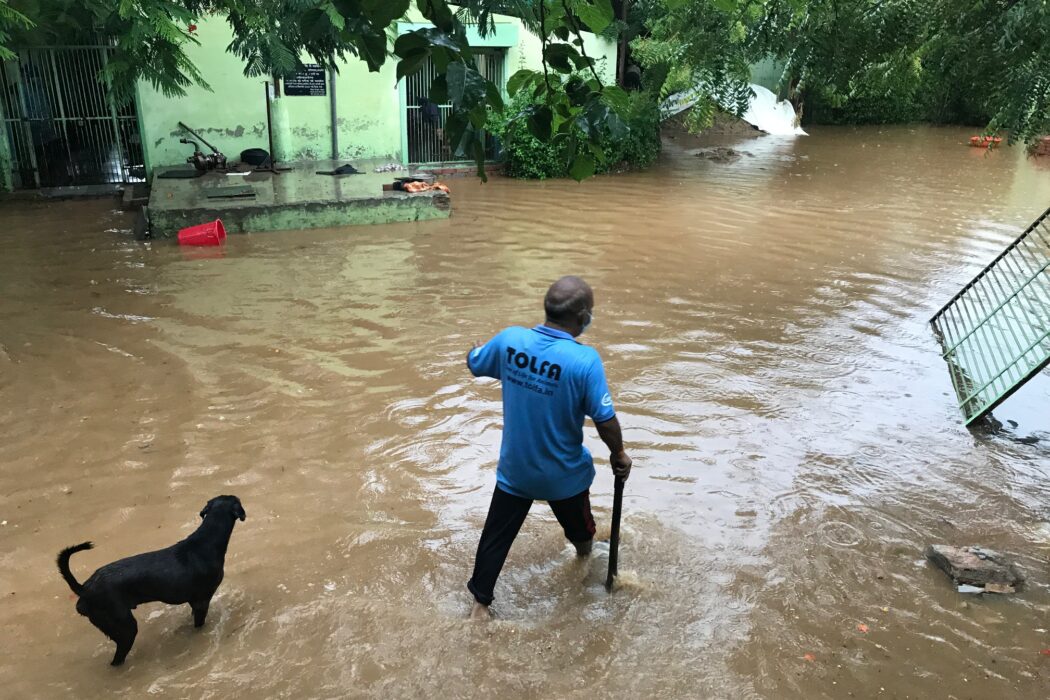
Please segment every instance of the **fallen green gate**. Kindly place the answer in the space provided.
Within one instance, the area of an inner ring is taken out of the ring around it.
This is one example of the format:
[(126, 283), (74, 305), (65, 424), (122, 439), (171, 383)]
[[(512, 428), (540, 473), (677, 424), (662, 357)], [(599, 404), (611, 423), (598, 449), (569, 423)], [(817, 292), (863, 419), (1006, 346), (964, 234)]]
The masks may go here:
[(930, 320), (941, 346), (967, 426), (980, 420), (1050, 363), (1050, 208)]

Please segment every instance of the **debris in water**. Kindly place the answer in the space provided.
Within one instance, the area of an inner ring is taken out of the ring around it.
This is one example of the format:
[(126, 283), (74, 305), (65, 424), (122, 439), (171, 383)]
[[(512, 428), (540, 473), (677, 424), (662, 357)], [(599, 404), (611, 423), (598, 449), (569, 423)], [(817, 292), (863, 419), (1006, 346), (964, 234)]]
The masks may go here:
[(806, 653), (803, 657), (805, 661), (810, 662), (815, 662), (816, 658), (815, 654), (810, 653)]
[(728, 147), (718, 146), (718, 147), (698, 151), (695, 156), (721, 163), (727, 163), (735, 161), (746, 155), (752, 158), (752, 153), (745, 151), (739, 151)]
[(869, 632), (869, 626), (863, 623), (861, 623), (857, 625), (857, 629), (861, 632), (865, 634)]
[(984, 592), (1002, 594), (1012, 594), (1016, 592), (1015, 586), (1007, 584), (989, 583), (984, 586)]
[(1017, 587), (1024, 582), (1024, 576), (1014, 564), (1006, 560), (1004, 556), (994, 551), (975, 546), (971, 547), (954, 547), (946, 545), (930, 545), (926, 550), (926, 557), (929, 561), (949, 575), (959, 587), (959, 592), (971, 592), (967, 586), (982, 589), (978, 592), (1009, 594), (1015, 592)]

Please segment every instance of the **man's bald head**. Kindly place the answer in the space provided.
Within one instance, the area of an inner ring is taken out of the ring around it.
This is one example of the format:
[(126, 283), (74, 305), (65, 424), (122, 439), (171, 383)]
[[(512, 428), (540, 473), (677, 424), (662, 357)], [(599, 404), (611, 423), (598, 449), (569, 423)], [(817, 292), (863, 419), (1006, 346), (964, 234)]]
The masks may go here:
[(582, 279), (576, 276), (565, 276), (553, 283), (548, 290), (544, 301), (545, 311), (547, 320), (567, 329), (574, 335), (578, 335), (588, 318), (594, 304), (593, 292), (588, 284)]

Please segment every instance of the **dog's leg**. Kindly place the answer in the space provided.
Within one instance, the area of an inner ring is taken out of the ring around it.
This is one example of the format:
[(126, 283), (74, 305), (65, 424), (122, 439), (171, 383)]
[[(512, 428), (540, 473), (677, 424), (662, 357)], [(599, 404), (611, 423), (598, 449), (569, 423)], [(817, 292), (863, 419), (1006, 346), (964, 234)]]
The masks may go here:
[(210, 601), (210, 597), (201, 601), (191, 602), (190, 605), (193, 612), (194, 625), (197, 629), (203, 626), (209, 609)]
[(111, 665), (116, 666), (122, 665), (132, 647), (137, 634), (137, 623), (130, 609), (115, 612), (111, 620), (114, 626), (111, 636), (118, 645)]
[(110, 665), (118, 666), (122, 664), (131, 648), (137, 633), (137, 624), (130, 610), (124, 610), (108, 608), (100, 610), (85, 606), (85, 613), (93, 624), (117, 645), (115, 655)]

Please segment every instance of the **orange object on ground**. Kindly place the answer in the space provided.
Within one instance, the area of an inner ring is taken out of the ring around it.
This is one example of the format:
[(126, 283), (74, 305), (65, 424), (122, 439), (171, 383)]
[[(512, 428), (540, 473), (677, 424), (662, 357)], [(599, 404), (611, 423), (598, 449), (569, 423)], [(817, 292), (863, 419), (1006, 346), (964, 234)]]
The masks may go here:
[(442, 183), (437, 182), (430, 184), (419, 181), (407, 182), (402, 185), (403, 190), (412, 193), (420, 193), (435, 190), (447, 193), (451, 192), (448, 187)]
[(178, 232), (177, 236), (179, 245), (206, 246), (215, 246), (220, 245), (226, 240), (226, 232), (220, 218), (214, 221), (185, 228)]
[(972, 136), (970, 139), (970, 146), (975, 147), (993, 148), (999, 146), (1002, 141), (1002, 137), (992, 136)]

